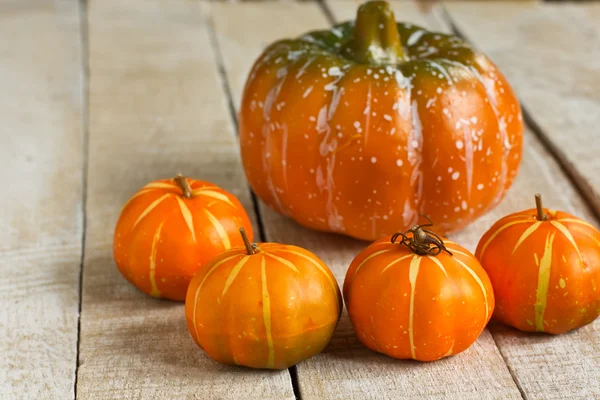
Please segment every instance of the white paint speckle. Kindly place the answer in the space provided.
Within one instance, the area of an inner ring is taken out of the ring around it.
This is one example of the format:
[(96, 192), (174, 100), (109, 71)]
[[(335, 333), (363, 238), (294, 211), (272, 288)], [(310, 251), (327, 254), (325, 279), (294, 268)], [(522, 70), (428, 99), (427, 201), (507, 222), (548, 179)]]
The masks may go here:
[(459, 178), (460, 174), (458, 171), (455, 171), (452, 175), (452, 179), (455, 180), (457, 180)]
[(457, 149), (462, 149), (464, 146), (464, 144), (462, 140), (458, 140), (457, 139), (456, 144)]
[(371, 163), (375, 164), (377, 161), (376, 157), (372, 157), (371, 159)]
[(403, 161), (401, 159), (397, 159), (396, 161), (396, 165), (399, 167), (401, 167), (403, 165)]

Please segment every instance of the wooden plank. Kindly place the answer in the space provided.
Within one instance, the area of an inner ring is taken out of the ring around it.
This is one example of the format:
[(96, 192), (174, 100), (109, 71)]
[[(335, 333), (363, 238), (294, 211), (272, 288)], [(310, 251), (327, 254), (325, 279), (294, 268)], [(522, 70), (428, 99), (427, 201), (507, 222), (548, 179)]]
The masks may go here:
[(120, 275), (112, 260), (112, 234), (121, 206), (141, 186), (154, 179), (170, 177), (179, 172), (215, 183), (238, 196), (248, 211), (252, 210), (249, 192), (243, 177), (233, 131), (208, 32), (206, 4), (181, 0), (145, 0), (133, 1), (104, 0), (91, 2), (89, 8), (90, 84), (90, 132), (88, 226), (84, 270), (80, 357), (77, 392), (83, 398), (165, 399), (186, 398), (211, 399), (294, 399), (288, 371), (273, 372), (247, 370), (221, 365), (211, 360), (194, 343), (186, 327), (183, 304), (150, 298), (133, 287)]
[[(489, 333), (487, 330), (470, 350), (453, 358), (434, 363), (425, 364), (397, 361), (367, 350), (356, 339), (345, 310), (332, 341), (325, 352), (297, 366), (300, 393), (303, 399), (428, 398), (521, 398), (518, 390)], [(220, 3), (213, 5), (218, 42), (222, 51), (229, 82), (235, 97), (239, 99), (243, 88), (243, 83), (253, 61), (257, 58), (265, 44), (280, 38), (297, 36), (309, 30), (321, 28), (327, 25), (324, 16), (315, 4), (247, 4), (234, 6)], [(313, 251), (329, 265), (341, 286), (348, 266), (356, 254), (365, 247), (367, 243), (333, 235), (308, 230), (277, 214), (261, 203), (261, 212), (268, 240), (300, 245)], [(398, 2), (393, 5), (407, 19), (426, 27), (429, 23), (412, 3)], [(341, 2), (329, 3), (337, 17), (338, 13), (351, 17), (356, 9), (356, 2)], [(268, 21), (289, 20), (288, 15), (294, 15), (294, 28), (284, 24), (273, 24)]]
[[(549, 140), (549, 146), (582, 189), (585, 196), (595, 209), (596, 215), (600, 217), (600, 176), (597, 172), (597, 149), (589, 144), (594, 142), (600, 120), (599, 96), (600, 88), (600, 25), (593, 15), (594, 6), (582, 6), (571, 3), (508, 4), (492, 2), (469, 5), (458, 2), (448, 4), (448, 9), (459, 28), (479, 46), (487, 51), (503, 70), (514, 85), (536, 124)], [(491, 18), (497, 23), (487, 23)]]
[(82, 174), (83, 168), (82, 145), (82, 72), (78, 1), (49, 2), (40, 0), (23, 2), (11, 1), (0, 3), (0, 158), (0, 179), (4, 186), (0, 200), (0, 311), (0, 399), (47, 399), (72, 398), (77, 354), (77, 333), (79, 298), (78, 287), (81, 255), (82, 219)]
[[(592, 77), (600, 56), (588, 55), (584, 59), (580, 47), (585, 45), (573, 41), (578, 26), (588, 35), (596, 37), (582, 14), (576, 22), (571, 18), (579, 9), (572, 6), (499, 4), (491, 3), (472, 4), (468, 7), (458, 3), (447, 4), (452, 19), (465, 34), (497, 61), (536, 120), (554, 141), (558, 133), (570, 138), (588, 135), (591, 141), (585, 143), (577, 157), (579, 169), (587, 162), (585, 152), (592, 157), (594, 149), (590, 122), (600, 122), (597, 106), (595, 111), (592, 102), (598, 103), (598, 94), (593, 92), (593, 86), (598, 84)], [(592, 398), (600, 394), (600, 320), (595, 323), (568, 334), (554, 337), (522, 334), (508, 328), (496, 325), (491, 327), (494, 338), (513, 375), (527, 398)], [(517, 210), (530, 199), (531, 193), (538, 191), (544, 194), (546, 206), (568, 211), (598, 225), (583, 201), (555, 162), (533, 134), (528, 131), (526, 135), (525, 152), (520, 173), (506, 200), (494, 211), (482, 218), (482, 224), (488, 226), (496, 219), (494, 214)], [(542, 47), (545, 39), (535, 38), (542, 31), (546, 32), (548, 43), (556, 43), (566, 49), (563, 58), (554, 48)], [(463, 233), (467, 242), (479, 234), (475, 229), (468, 229)], [(567, 153), (571, 147), (562, 140), (556, 143)], [(569, 130), (561, 131), (560, 127), (567, 128), (566, 120), (574, 120)], [(582, 112), (587, 113), (586, 119), (574, 121)], [(541, 65), (543, 59), (552, 60), (552, 65)], [(497, 27), (502, 25), (511, 27), (500, 32)], [(542, 103), (549, 107), (548, 111), (541, 112)], [(589, 39), (590, 47), (599, 40)], [(495, 20), (494, 24), (484, 23), (491, 18)], [(550, 84), (551, 75), (558, 79)], [(582, 79), (580, 83), (572, 81)]]

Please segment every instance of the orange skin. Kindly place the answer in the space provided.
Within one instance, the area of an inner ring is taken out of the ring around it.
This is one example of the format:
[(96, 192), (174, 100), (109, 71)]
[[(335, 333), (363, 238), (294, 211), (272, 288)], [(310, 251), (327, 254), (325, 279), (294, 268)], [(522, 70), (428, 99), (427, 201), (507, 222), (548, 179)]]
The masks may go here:
[(462, 352), (474, 343), (489, 321), (494, 308), (494, 297), (492, 288), (486, 273), (472, 254), (457, 244), (444, 239), (446, 247), (454, 256), (442, 252), (436, 256), (419, 256), (400, 243), (392, 244), (389, 236), (378, 240), (361, 252), (353, 261), (348, 269), (344, 284), (344, 298), (349, 315), (359, 340), (370, 349), (398, 359), (413, 359), (421, 361), (433, 361)]
[(426, 31), (414, 25), (399, 23), (397, 28), (407, 60), (396, 65), (380, 66), (360, 63), (347, 58), (336, 47), (353, 36), (353, 27), (345, 23), (334, 27), (333, 31), (314, 32), (294, 40), (285, 40), (274, 43), (257, 60), (246, 83), (240, 110), (240, 142), (242, 159), (248, 181), (257, 195), (275, 210), (312, 229), (335, 232), (366, 240), (374, 240), (382, 236), (407, 229), (416, 223), (420, 214), (426, 214), (439, 223), (435, 229), (443, 234), (459, 230), (498, 204), (512, 183), (520, 165), (523, 127), (520, 105), (506, 78), (489, 59), (456, 37)]
[(210, 183), (186, 178), (192, 192), (190, 198), (186, 198), (182, 189), (175, 179), (153, 181), (138, 191), (125, 205), (118, 220), (114, 235), (113, 255), (118, 268), (127, 280), (144, 292), (154, 297), (183, 301), (192, 276), (212, 258), (224, 251), (243, 244), (238, 232), (239, 227), (244, 227), (251, 237), (252, 229), (248, 216), (237, 198), (224, 190)]
[(535, 208), (506, 216), (498, 221), (484, 234), (477, 247), (476, 254), (492, 281), (497, 303), (494, 318), (521, 331), (560, 334), (593, 322), (600, 313), (600, 232), (590, 224), (566, 212), (544, 209), (547, 221), (538, 221)]
[(215, 258), (192, 279), (186, 300), (185, 309), (188, 328), (195, 342), (213, 359), (221, 363), (266, 369), (284, 369), (321, 352), (330, 341), (340, 315), (342, 306), (340, 292), (334, 277), (326, 265), (311, 252), (295, 246), (272, 243), (258, 244), (258, 252), (250, 256), (244, 247), (231, 249)]

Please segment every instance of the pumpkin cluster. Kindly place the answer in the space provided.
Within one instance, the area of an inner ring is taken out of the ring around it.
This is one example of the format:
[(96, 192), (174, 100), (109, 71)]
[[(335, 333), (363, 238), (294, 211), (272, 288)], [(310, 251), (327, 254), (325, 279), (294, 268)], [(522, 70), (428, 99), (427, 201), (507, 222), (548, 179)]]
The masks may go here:
[[(471, 223), (501, 200), (517, 172), (520, 161), (523, 129), (519, 103), (504, 77), (488, 58), (454, 36), (430, 32), (411, 24), (396, 22), (387, 2), (371, 1), (359, 7), (356, 21), (270, 45), (256, 62), (247, 81), (240, 112), (240, 148), (246, 176), (255, 193), (276, 210), (313, 229), (335, 232), (372, 242), (349, 265), (343, 285), (343, 298), (356, 335), (366, 347), (394, 358), (431, 361), (458, 354), (474, 343), (492, 317), (523, 331), (558, 334), (586, 325), (600, 315), (600, 233), (590, 224), (567, 213), (543, 208), (538, 194), (536, 208), (505, 216), (484, 233), (475, 254), (443, 236)], [(332, 338), (343, 307), (342, 294), (330, 269), (312, 252), (290, 244), (254, 243), (251, 221), (238, 198), (216, 185), (178, 175), (171, 179), (152, 181), (134, 194), (124, 206), (114, 231), (114, 260), (123, 277), (150, 296), (185, 302), (185, 316), (192, 339), (213, 359), (221, 363), (268, 369), (284, 369), (321, 352)]]

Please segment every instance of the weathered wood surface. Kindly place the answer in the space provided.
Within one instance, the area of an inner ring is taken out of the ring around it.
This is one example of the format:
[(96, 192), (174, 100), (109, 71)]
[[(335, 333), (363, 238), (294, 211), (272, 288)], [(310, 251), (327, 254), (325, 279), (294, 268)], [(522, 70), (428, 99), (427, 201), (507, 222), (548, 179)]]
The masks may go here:
[(194, 343), (186, 327), (183, 304), (152, 299), (134, 288), (120, 275), (112, 260), (112, 235), (121, 205), (139, 188), (151, 180), (170, 177), (179, 172), (213, 182), (238, 196), (248, 211), (252, 210), (248, 189), (242, 175), (234, 134), (209, 35), (204, 3), (174, 0), (133, 1), (90, 1), (88, 14), (90, 59), (88, 217), (83, 286), (83, 306), (77, 393), (80, 398), (171, 399), (181, 398), (214, 399), (289, 399), (294, 397), (288, 371), (274, 372), (246, 370), (220, 365), (208, 358)]
[[(481, 49), (491, 55), (507, 75), (523, 102), (545, 134), (575, 163), (579, 171), (598, 181), (598, 173), (596, 128), (600, 123), (600, 49), (598, 32), (594, 33), (584, 7), (569, 5), (512, 5), (508, 7), (492, 3), (479, 4), (466, 7), (460, 3), (447, 3), (451, 18), (462, 32)], [(513, 375), (527, 398), (596, 398), (600, 392), (600, 320), (595, 323), (571, 333), (554, 337), (542, 335), (525, 335), (498, 325), (492, 326), (491, 331)], [(596, 226), (598, 224), (551, 157), (542, 148), (533, 134), (528, 133), (522, 169), (514, 187), (499, 209), (518, 209), (530, 199), (527, 195), (536, 191), (544, 194), (546, 206), (567, 211), (586, 219)], [(555, 47), (564, 48), (564, 54)], [(472, 228), (462, 234), (469, 235)], [(493, 24), (484, 21), (496, 20)]]
[(535, 122), (539, 126), (573, 174), (600, 216), (600, 179), (596, 147), (589, 144), (597, 140), (597, 132), (600, 116), (600, 14), (598, 5), (583, 6), (572, 3), (547, 3), (513, 4), (509, 7), (504, 4), (492, 3), (479, 3), (473, 6), (459, 2), (451, 2), (446, 6), (459, 29), (494, 59), (517, 89), (518, 94)]
[[(325, 353), (298, 365), (299, 385), (303, 398), (356, 398), (439, 397), (468, 398), (482, 397), (521, 398), (520, 394), (490, 334), (486, 331), (472, 349), (461, 355), (438, 363), (425, 365), (399, 362), (375, 354), (363, 348), (355, 338), (345, 313), (333, 341)], [(226, 4), (214, 5), (218, 42), (222, 51), (228, 77), (237, 105), (243, 82), (253, 61), (267, 42), (273, 38), (298, 35), (317, 26), (316, 21), (321, 22), (318, 11), (310, 4), (301, 6), (306, 10), (301, 13), (294, 5), (295, 24), (293, 28), (260, 23), (261, 29), (252, 31), (252, 40), (248, 40), (249, 26), (246, 17), (258, 14), (265, 21), (281, 19), (286, 5), (258, 12), (255, 5), (248, 5), (243, 8)], [(543, 192), (547, 201), (574, 213), (590, 218), (583, 203), (577, 196), (574, 189), (531, 132), (527, 132), (525, 160), (518, 180), (505, 201), (496, 210), (482, 218), (480, 223), (453, 237), (473, 250), (481, 234), (501, 215), (531, 206), (534, 191)], [(268, 239), (299, 244), (316, 252), (332, 269), (341, 285), (349, 262), (366, 244), (345, 238), (309, 231), (263, 207), (262, 212)], [(393, 4), (400, 17), (442, 31), (449, 31), (443, 22), (423, 15), (410, 3), (397, 2)], [(351, 18), (355, 11), (355, 3), (340, 1), (328, 3), (338, 21)], [(531, 348), (539, 341), (526, 344)], [(546, 368), (553, 366), (548, 362)]]
[[(250, 213), (253, 209), (241, 168), (227, 99), (218, 70), (218, 50), (236, 108), (250, 65), (270, 41), (330, 25), (317, 3), (274, 2), (241, 4), (151, 0), (145, 1), (91, 0), (88, 9), (90, 58), (89, 153), (87, 220), (77, 397), (88, 399), (107, 398), (290, 399), (294, 397), (288, 371), (268, 372), (226, 367), (209, 360), (194, 344), (185, 325), (182, 304), (152, 299), (133, 288), (119, 274), (112, 259), (112, 234), (122, 203), (149, 180), (182, 173), (212, 181), (236, 194)], [(0, 113), (5, 133), (0, 139), (1, 174), (10, 189), (0, 196), (0, 220), (5, 229), (0, 234), (0, 289), (0, 398), (73, 398), (77, 352), (78, 283), (81, 254), (85, 110), (79, 7), (75, 0), (5, 2), (0, 7)], [(432, 364), (397, 361), (369, 351), (356, 340), (345, 310), (333, 340), (325, 352), (297, 366), (300, 393), (303, 399), (430, 398), (597, 398), (600, 393), (600, 322), (563, 336), (527, 335), (493, 324), (467, 352)], [(541, 129), (597, 191), (598, 165), (591, 156), (598, 146), (591, 129), (598, 125), (598, 89), (600, 5), (526, 5), (505, 3), (449, 3), (448, 10), (462, 31), (500, 64)], [(453, 238), (473, 250), (481, 234), (500, 216), (532, 205), (532, 193), (541, 191), (547, 205), (577, 214), (598, 226), (580, 196), (536, 136), (527, 130), (523, 166), (514, 186), (502, 205)], [(314, 251), (332, 268), (341, 287), (348, 264), (367, 243), (305, 229), (259, 204), (267, 240), (298, 244)], [(438, 13), (426, 13), (432, 8), (407, 1), (393, 2), (398, 17), (440, 31), (450, 30)], [(337, 20), (353, 18), (358, 1), (337, 0), (327, 3)], [(588, 138), (583, 144), (560, 142), (566, 137)]]
[(54, 4), (41, 0), (22, 2), (12, 1), (0, 3), (0, 176), (3, 186), (0, 202), (0, 359), (0, 399), (72, 399), (76, 364), (78, 309), (78, 288), (83, 227), (82, 220), (82, 77), (79, 20), (77, 1), (61, 1)]

